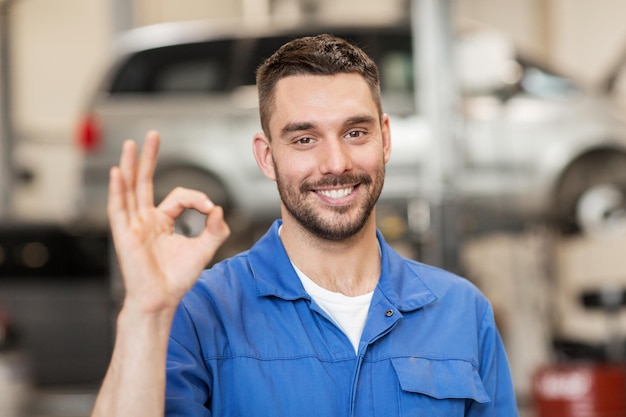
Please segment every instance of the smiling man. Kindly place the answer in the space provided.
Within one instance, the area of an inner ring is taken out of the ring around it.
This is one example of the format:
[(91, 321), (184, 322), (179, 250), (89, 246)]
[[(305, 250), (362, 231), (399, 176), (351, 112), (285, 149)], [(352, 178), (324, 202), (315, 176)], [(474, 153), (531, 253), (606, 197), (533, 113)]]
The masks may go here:
[(375, 226), (372, 214), (384, 183), (384, 165), (389, 159), (391, 149), (388, 117), (379, 112), (375, 101), (362, 76), (355, 74), (337, 74), (332, 76), (305, 75), (282, 78), (277, 84), (273, 104), (277, 110), (269, 123), (269, 132), (279, 132), (271, 141), (265, 134), (258, 134), (254, 141), (255, 155), (264, 174), (277, 182), (282, 204), (282, 218), (287, 230), (310, 234), (325, 241), (359, 240), (365, 234), (375, 235)]
[[(364, 52), (339, 38), (324, 35), (294, 40), (283, 46), (259, 68), (257, 76), (262, 132), (253, 137), (253, 150), (260, 169), (277, 184), (281, 200), (281, 217), (250, 250), (201, 271), (229, 233), (221, 213), (202, 192), (177, 188), (157, 207), (153, 207), (152, 180), (157, 153), (158, 134), (149, 133), (138, 161), (134, 142), (125, 143), (119, 166), (111, 169), (109, 215), (126, 289), (125, 301), (119, 317), (115, 351), (92, 416), (446, 416), (517, 416), (517, 409), (506, 357), (488, 302), (469, 281), (442, 270), (400, 257), (384, 240), (375, 226), (375, 206), (383, 186), (385, 167), (392, 151), (389, 119), (381, 110), (378, 69)], [(174, 220), (187, 207), (207, 214), (206, 230), (195, 239), (173, 234)]]

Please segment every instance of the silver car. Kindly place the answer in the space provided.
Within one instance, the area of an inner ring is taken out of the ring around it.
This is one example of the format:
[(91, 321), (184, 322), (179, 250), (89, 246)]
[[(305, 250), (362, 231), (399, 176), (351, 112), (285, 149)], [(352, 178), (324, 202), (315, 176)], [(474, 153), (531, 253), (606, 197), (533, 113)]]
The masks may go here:
[[(384, 109), (391, 117), (393, 148), (378, 212), (381, 227), (391, 238), (424, 233), (429, 215), (420, 202), (428, 198), (429, 172), (425, 168), (436, 144), (427, 121), (415, 111), (412, 44), (409, 25), (325, 27), (321, 26), (251, 25), (240, 22), (195, 21), (171, 23), (135, 29), (119, 39), (111, 63), (87, 106), (79, 141), (85, 152), (81, 219), (99, 227), (106, 227), (105, 205), (109, 167), (116, 163), (124, 138), (142, 139), (147, 130), (156, 129), (162, 134), (162, 146), (155, 179), (157, 200), (179, 184), (205, 191), (214, 201), (224, 206), (235, 231), (249, 230), (251, 225), (267, 222), (279, 215), (279, 200), (274, 183), (266, 179), (255, 164), (251, 148), (252, 135), (260, 129), (255, 83), (255, 67), (287, 40), (303, 34), (329, 32), (348, 39), (365, 49), (380, 66)], [(603, 98), (591, 95), (560, 75), (513, 56), (507, 58), (508, 77), (485, 88), (465, 88), (458, 110), (464, 125), (458, 140), (457, 173), (453, 190), (464, 208), (495, 210), (515, 218), (548, 220), (568, 231), (596, 231), (617, 230), (613, 221), (622, 218), (626, 185), (626, 125)], [(191, 213), (180, 223), (183, 232), (194, 233), (203, 222)]]

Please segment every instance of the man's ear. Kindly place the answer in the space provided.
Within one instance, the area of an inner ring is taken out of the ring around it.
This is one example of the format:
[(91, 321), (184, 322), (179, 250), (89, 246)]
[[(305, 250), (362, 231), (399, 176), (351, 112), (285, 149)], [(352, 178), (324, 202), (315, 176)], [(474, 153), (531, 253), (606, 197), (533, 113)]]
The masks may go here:
[(273, 159), (271, 151), (271, 143), (264, 133), (259, 132), (253, 136), (253, 151), (257, 164), (266, 177), (272, 180), (276, 181), (276, 176)]
[(387, 114), (383, 114), (382, 121), (382, 136), (384, 157), (384, 161), (385, 165), (388, 162), (391, 155), (391, 151), (392, 147), (391, 142), (391, 135), (390, 122), (389, 118)]

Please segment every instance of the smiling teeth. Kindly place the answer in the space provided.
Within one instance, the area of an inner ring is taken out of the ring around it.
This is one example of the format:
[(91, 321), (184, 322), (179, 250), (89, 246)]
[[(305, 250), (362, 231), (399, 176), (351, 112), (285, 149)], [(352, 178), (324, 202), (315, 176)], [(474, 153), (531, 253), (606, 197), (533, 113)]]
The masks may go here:
[(321, 194), (327, 197), (335, 199), (344, 197), (350, 194), (354, 189), (354, 187), (351, 187), (342, 189), (334, 190), (323, 190), (317, 191)]

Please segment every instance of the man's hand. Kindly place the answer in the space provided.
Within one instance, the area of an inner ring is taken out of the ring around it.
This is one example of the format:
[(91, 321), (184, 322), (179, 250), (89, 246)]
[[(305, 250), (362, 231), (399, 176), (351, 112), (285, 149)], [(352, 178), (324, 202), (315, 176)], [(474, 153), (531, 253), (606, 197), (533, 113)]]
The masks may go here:
[[(224, 221), (222, 209), (216, 206), (201, 192), (179, 188), (170, 193), (157, 208), (153, 204), (153, 179), (160, 136), (155, 132), (148, 132), (140, 157), (137, 160), (137, 147), (131, 140), (124, 143), (119, 167), (111, 168), (110, 177), (108, 211), (115, 245), (126, 289), (123, 308), (118, 319), (115, 346), (112, 358), (93, 410), (92, 417), (160, 416), (164, 415), (165, 372), (167, 347), (171, 324), (176, 308), (185, 294), (195, 283), (203, 269), (229, 234), (229, 229)], [(187, 237), (174, 233), (174, 220), (187, 208), (195, 209), (207, 215), (206, 228), (196, 237)]]
[[(109, 191), (108, 212), (114, 240), (126, 290), (125, 307), (133, 307), (147, 313), (176, 308), (182, 297), (193, 285), (201, 272), (230, 233), (228, 227), (224, 221), (221, 207), (214, 205), (207, 196), (198, 191), (180, 188), (173, 190), (158, 207), (154, 207), (153, 178), (160, 138), (156, 132), (148, 132), (140, 156), (137, 160), (137, 145), (129, 140), (124, 143), (119, 166), (111, 168)], [(206, 227), (197, 237), (187, 237), (174, 233), (174, 220), (188, 207), (207, 215)]]

